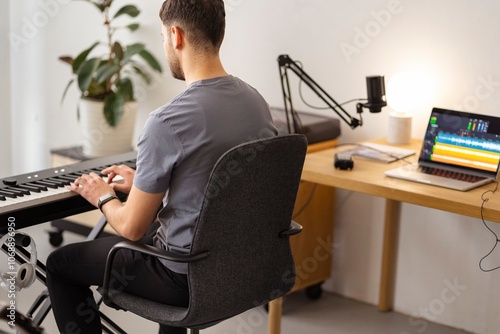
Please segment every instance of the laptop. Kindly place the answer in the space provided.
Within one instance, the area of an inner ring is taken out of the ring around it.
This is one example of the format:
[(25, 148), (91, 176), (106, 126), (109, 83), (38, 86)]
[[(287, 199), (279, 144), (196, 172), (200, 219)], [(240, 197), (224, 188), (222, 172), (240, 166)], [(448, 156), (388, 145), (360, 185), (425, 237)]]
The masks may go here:
[(386, 171), (385, 175), (390, 177), (418, 182), (463, 191), (472, 189), (496, 180), (499, 169), (500, 155), (500, 117), (490, 116), (437, 108), (433, 108), (430, 117), (417, 163)]

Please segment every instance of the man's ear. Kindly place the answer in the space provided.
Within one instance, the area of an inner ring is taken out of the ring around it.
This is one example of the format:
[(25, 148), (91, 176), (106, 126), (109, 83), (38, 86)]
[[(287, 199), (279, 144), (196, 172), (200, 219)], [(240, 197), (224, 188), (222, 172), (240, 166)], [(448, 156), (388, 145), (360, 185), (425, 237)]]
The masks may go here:
[(184, 33), (180, 28), (176, 26), (172, 26), (170, 29), (171, 39), (172, 45), (174, 49), (181, 49), (184, 43)]

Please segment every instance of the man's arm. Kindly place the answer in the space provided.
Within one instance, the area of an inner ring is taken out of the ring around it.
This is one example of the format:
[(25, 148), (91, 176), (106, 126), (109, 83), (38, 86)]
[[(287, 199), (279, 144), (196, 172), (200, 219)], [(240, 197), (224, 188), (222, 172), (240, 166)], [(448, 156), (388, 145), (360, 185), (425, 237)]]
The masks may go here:
[(162, 202), (164, 193), (152, 194), (147, 193), (133, 186), (126, 202), (122, 203), (117, 200), (111, 201), (102, 206), (102, 210), (107, 219), (109, 224), (113, 227), (118, 234), (130, 240), (135, 241), (141, 238), (145, 233), (150, 225), (154, 220)]
[(144, 192), (132, 185), (134, 172), (131, 168), (124, 166), (113, 166), (103, 170), (103, 174), (108, 174), (110, 181), (118, 174), (123, 177), (123, 183), (107, 183), (95, 173), (84, 174), (68, 187), (72, 191), (78, 193), (93, 205), (97, 207), (99, 198), (107, 194), (115, 194), (115, 189), (125, 193), (130, 192), (126, 202), (122, 203), (118, 200), (112, 200), (104, 204), (101, 208), (106, 217), (109, 224), (114, 228), (117, 233), (126, 238), (134, 241), (140, 239), (154, 220), (162, 202), (163, 197), (165, 193), (152, 194)]

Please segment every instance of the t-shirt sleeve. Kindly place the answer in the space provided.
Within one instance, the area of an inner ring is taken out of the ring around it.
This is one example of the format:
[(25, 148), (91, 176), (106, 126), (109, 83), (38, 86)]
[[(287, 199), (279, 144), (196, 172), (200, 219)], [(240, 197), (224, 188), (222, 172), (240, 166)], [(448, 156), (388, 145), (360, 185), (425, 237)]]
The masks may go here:
[(177, 134), (167, 120), (161, 118), (154, 114), (151, 114), (148, 119), (139, 138), (137, 147), (138, 153), (136, 165), (136, 171), (134, 179), (134, 185), (139, 189), (145, 192), (154, 194), (164, 192), (168, 190), (171, 176), (174, 169), (181, 161), (183, 157), (183, 148), (180, 140)]

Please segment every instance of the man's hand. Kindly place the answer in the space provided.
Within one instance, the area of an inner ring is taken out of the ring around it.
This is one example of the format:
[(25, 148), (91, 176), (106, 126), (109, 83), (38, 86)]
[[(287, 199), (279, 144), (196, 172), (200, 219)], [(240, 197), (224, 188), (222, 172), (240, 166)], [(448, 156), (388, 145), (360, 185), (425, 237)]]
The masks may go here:
[[(114, 165), (103, 170), (101, 173), (108, 176), (108, 184), (116, 191), (128, 194), (131, 190), (135, 173), (135, 170), (125, 165), (118, 166)], [(118, 183), (114, 183), (113, 181), (118, 174), (123, 180)]]
[(79, 194), (87, 200), (88, 202), (97, 207), (98, 201), (100, 197), (110, 193), (114, 194), (115, 192), (112, 187), (103, 180), (100, 176), (93, 172), (89, 174), (84, 174), (78, 178), (69, 186), (67, 188), (72, 191)]

